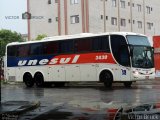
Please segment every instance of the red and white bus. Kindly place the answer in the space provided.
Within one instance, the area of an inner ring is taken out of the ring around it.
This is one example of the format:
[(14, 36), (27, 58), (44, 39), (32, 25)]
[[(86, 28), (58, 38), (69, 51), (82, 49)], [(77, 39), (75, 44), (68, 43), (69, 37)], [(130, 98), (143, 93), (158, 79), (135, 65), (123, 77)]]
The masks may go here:
[(43, 86), (45, 82), (50, 82), (50, 84), (54, 83), (55, 86), (63, 86), (67, 82), (92, 81), (103, 82), (106, 87), (111, 87), (113, 82), (122, 82), (126, 87), (130, 87), (133, 82), (140, 80), (153, 79), (155, 76), (154, 59), (153, 55), (154, 51), (149, 42), (148, 38), (145, 36), (140, 34), (125, 32), (115, 32), (111, 33), (105, 33), (97, 34), (87, 33), (75, 35), (59, 36), (52, 37), (46, 38), (40, 41), (33, 41), (18, 43), (11, 43), (7, 45), (6, 50), (6, 73), (6, 80), (11, 81), (23, 81), (27, 87), (31, 87), (35, 84), (39, 87)]

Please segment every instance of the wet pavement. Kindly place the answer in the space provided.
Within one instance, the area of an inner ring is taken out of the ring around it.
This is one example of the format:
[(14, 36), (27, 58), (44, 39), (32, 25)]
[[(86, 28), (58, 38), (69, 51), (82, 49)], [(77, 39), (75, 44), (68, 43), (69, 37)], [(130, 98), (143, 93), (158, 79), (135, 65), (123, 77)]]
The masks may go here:
[[(1, 92), (2, 102), (9, 101), (39, 101), (41, 105), (36, 109), (19, 116), (18, 119), (23, 120), (23, 119), (30, 120), (28, 119), (37, 120), (77, 120), (94, 120), (119, 119), (120, 117), (115, 118), (120, 113), (121, 118), (125, 120), (130, 119), (136, 119), (137, 116), (143, 114), (148, 115), (151, 117), (155, 117), (155, 120), (160, 120), (160, 80), (155, 80), (153, 81), (141, 81), (136, 83), (130, 88), (126, 88), (121, 84), (113, 84), (113, 89), (107, 89), (101, 84), (91, 83), (69, 84), (65, 87), (61, 88), (49, 87), (39, 88), (35, 87), (31, 88), (27, 88), (22, 84), (5, 84), (1, 86)], [(132, 113), (132, 116), (128, 117), (128, 113)], [(145, 116), (141, 116), (141, 120)], [(157, 115), (159, 116), (152, 116)]]

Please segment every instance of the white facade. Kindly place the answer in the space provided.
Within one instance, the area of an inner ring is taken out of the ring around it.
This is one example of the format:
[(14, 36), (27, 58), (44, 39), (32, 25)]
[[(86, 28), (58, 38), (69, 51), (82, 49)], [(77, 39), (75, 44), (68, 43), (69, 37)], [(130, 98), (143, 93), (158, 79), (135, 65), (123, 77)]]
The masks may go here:
[(160, 7), (159, 9), (160, 4), (160, 0), (28, 0), (28, 12), (33, 16), (42, 16), (42, 19), (31, 18), (28, 23), (28, 31), (30, 40), (35, 39), (37, 35), (41, 34), (45, 34), (48, 36), (62, 35), (69, 34), (74, 34), (86, 32), (97, 33), (102, 32), (106, 32), (123, 31), (141, 33), (150, 36), (156, 35), (160, 34)]

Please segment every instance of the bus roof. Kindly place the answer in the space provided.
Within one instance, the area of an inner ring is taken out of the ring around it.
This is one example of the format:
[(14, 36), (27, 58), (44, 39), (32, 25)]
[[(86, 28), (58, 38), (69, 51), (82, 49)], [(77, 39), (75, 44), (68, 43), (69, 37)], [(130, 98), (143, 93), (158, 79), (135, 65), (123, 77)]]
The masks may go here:
[(108, 32), (104, 33), (96, 33), (98, 34), (90, 33), (85, 33), (70, 35), (65, 35), (59, 36), (47, 37), (39, 41), (34, 41), (20, 42), (13, 42), (8, 44), (7, 46), (14, 45), (28, 44), (33, 43), (37, 43), (45, 42), (49, 41), (47, 42), (52, 41), (58, 41), (68, 39), (81, 38), (90, 37), (99, 36), (108, 35), (112, 35), (113, 34), (126, 36), (127, 35), (136, 35), (145, 36), (145, 35), (137, 33), (129, 32)]

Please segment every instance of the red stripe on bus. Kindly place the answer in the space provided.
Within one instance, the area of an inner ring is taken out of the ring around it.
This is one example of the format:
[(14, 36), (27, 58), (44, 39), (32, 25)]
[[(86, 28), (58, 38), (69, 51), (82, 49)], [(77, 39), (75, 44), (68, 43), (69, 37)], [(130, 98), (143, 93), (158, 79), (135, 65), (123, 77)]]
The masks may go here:
[(112, 53), (86, 53), (84, 54), (80, 54), (64, 55), (60, 55), (56, 56), (49, 61), (48, 65), (52, 65), (67, 64), (80, 64), (85, 63), (83, 64), (88, 63), (105, 63), (116, 64), (116, 63), (113, 58), (111, 54)]

